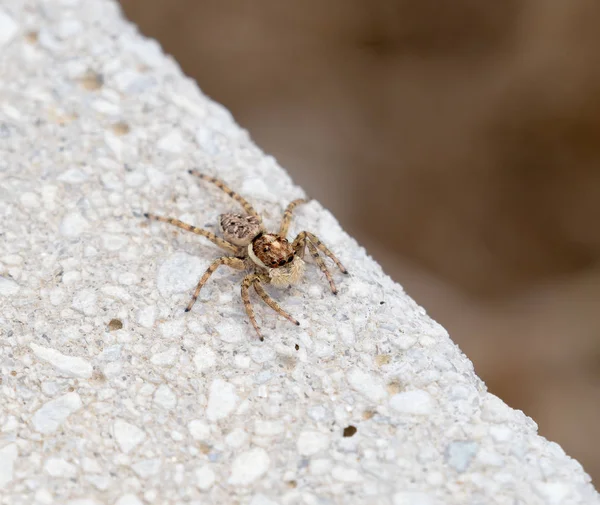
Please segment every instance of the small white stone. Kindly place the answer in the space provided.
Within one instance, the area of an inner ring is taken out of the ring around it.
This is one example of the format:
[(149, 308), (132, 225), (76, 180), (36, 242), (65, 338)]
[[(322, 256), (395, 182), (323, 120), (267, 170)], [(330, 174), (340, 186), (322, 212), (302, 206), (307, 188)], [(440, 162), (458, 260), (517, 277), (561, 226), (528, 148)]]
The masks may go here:
[(115, 505), (143, 505), (143, 503), (135, 494), (129, 493), (120, 497), (115, 503)]
[(114, 234), (107, 234), (102, 236), (103, 247), (108, 251), (113, 252), (121, 250), (129, 241), (128, 237), (124, 235)]
[(137, 56), (140, 61), (149, 67), (159, 67), (164, 65), (164, 55), (159, 44), (154, 39), (146, 39), (132, 38), (125, 41), (127, 49)]
[(18, 451), (16, 443), (11, 443), (0, 449), (0, 490), (4, 489), (13, 479), (14, 464), (18, 456)]
[(170, 410), (176, 407), (177, 401), (177, 397), (171, 388), (164, 384), (161, 384), (157, 389), (154, 396), (154, 402), (165, 409)]
[(73, 211), (68, 213), (64, 215), (59, 227), (59, 232), (64, 236), (70, 238), (77, 237), (87, 230), (89, 228), (89, 224), (87, 220), (77, 211)]
[(4, 277), (0, 276), (0, 296), (13, 296), (17, 294), (20, 289), (20, 287), (16, 282), (11, 279)]
[(182, 136), (180, 132), (174, 129), (173, 131), (159, 139), (156, 145), (160, 150), (175, 154), (181, 153), (184, 147), (184, 141)]
[(136, 426), (118, 418), (113, 425), (113, 431), (115, 439), (121, 450), (123, 452), (127, 454), (136, 446), (145, 440), (146, 436), (145, 432)]
[(489, 432), (494, 441), (504, 443), (510, 440), (514, 437), (514, 433), (512, 429), (507, 426), (501, 425), (493, 425), (489, 427)]
[(200, 440), (200, 441), (209, 439), (210, 433), (210, 428), (208, 424), (203, 421), (199, 420), (192, 420), (188, 425), (188, 429), (192, 437), (196, 440)]
[(83, 25), (77, 19), (73, 18), (68, 18), (60, 21), (56, 27), (55, 32), (60, 39), (66, 39), (71, 37), (81, 32), (83, 28)]
[(196, 485), (200, 490), (205, 491), (211, 488), (215, 481), (216, 477), (214, 471), (207, 465), (206, 465), (196, 470)]
[(347, 374), (348, 381), (351, 387), (358, 392), (371, 401), (378, 403), (385, 399), (387, 396), (386, 390), (379, 377), (369, 374), (357, 368), (352, 368)]
[(49, 363), (61, 372), (69, 376), (81, 378), (89, 378), (92, 376), (93, 368), (89, 362), (82, 358), (69, 356), (65, 355), (54, 349), (41, 346), (31, 342), (30, 346), (36, 356), (41, 359)]
[(200, 346), (196, 351), (194, 358), (194, 363), (198, 372), (200, 373), (211, 368), (215, 366), (216, 362), (216, 355), (212, 348), (208, 346)]
[(162, 296), (167, 297), (172, 294), (186, 292), (194, 288), (207, 267), (207, 261), (195, 256), (190, 255), (182, 252), (177, 252), (170, 256), (160, 267), (157, 276), (157, 286), (159, 291)]
[(137, 323), (146, 328), (152, 328), (154, 325), (156, 317), (156, 306), (146, 306), (146, 307), (139, 309), (137, 313), (136, 319)]
[(62, 182), (65, 182), (71, 184), (80, 184), (90, 179), (87, 173), (77, 168), (73, 167), (65, 171), (59, 175), (57, 179)]
[(92, 101), (90, 105), (93, 109), (102, 114), (109, 116), (117, 116), (121, 115), (121, 109), (119, 105), (110, 101), (102, 99), (97, 99)]
[(239, 398), (236, 392), (235, 386), (221, 379), (214, 379), (210, 386), (208, 403), (206, 411), (207, 418), (212, 421), (215, 421), (223, 419), (230, 415), (236, 407)]
[(45, 488), (41, 488), (36, 491), (34, 497), (36, 505), (40, 504), (41, 505), (50, 505), (54, 503), (54, 499), (51, 493)]
[(74, 478), (77, 474), (77, 469), (75, 465), (69, 463), (61, 458), (56, 458), (52, 457), (47, 459), (44, 465), (44, 469), (50, 476), (55, 477), (68, 478), (66, 479)]
[(72, 303), (72, 308), (88, 316), (91, 316), (96, 314), (98, 310), (97, 301), (97, 296), (95, 292), (89, 289), (84, 289), (79, 291), (74, 295)]
[(571, 485), (561, 482), (546, 482), (540, 481), (533, 483), (533, 487), (537, 494), (544, 499), (547, 504), (552, 505), (559, 505), (565, 503), (567, 498), (570, 493)]
[(335, 466), (332, 470), (331, 474), (333, 478), (339, 481), (348, 483), (359, 482), (363, 480), (363, 478), (359, 471), (355, 468), (339, 466)]
[(262, 494), (257, 494), (252, 497), (252, 498), (249, 504), (250, 505), (280, 505), (275, 501)]
[(159, 473), (162, 465), (160, 458), (153, 458), (140, 461), (132, 465), (132, 468), (137, 475), (145, 479), (156, 475)]
[(304, 431), (300, 433), (297, 443), (297, 449), (300, 454), (307, 456), (314, 455), (328, 448), (330, 443), (330, 435), (316, 431)]
[(49, 434), (55, 432), (64, 421), (73, 413), (82, 407), (82, 402), (80, 396), (75, 392), (70, 392), (58, 398), (45, 403), (41, 408), (36, 411), (32, 418), (34, 429), (39, 432), (45, 434)]
[(235, 448), (239, 448), (245, 444), (248, 439), (248, 435), (245, 430), (240, 428), (236, 428), (229, 433), (225, 438), (225, 443), (230, 447)]
[(393, 494), (393, 505), (437, 505), (439, 502), (433, 497), (425, 493), (417, 491), (403, 491)]
[(391, 408), (398, 412), (406, 414), (423, 415), (428, 415), (433, 411), (434, 405), (433, 397), (427, 392), (422, 390), (413, 390), (411, 391), (401, 392), (392, 397), (389, 402)]
[(321, 458), (315, 459), (310, 459), (309, 470), (312, 475), (322, 475), (326, 474), (330, 472), (333, 465), (331, 459)]
[(102, 472), (102, 469), (96, 460), (88, 457), (84, 457), (82, 463), (82, 467), (84, 471), (84, 472), (89, 473), (98, 474)]
[(37, 194), (30, 192), (24, 192), (20, 197), (20, 201), (23, 206), (31, 209), (40, 207), (40, 200)]
[(254, 431), (256, 435), (263, 436), (273, 436), (278, 435), (284, 433), (285, 429), (283, 422), (274, 420), (267, 420), (257, 419), (255, 422)]
[(270, 464), (270, 460), (269, 456), (265, 450), (261, 448), (254, 448), (242, 453), (236, 457), (232, 464), (231, 474), (228, 480), (229, 484), (244, 486), (252, 483), (264, 475), (267, 471)]
[(0, 48), (3, 46), (8, 45), (17, 34), (19, 29), (19, 26), (16, 21), (14, 21), (12, 17), (8, 15), (4, 9), (0, 9)]
[(158, 366), (171, 366), (175, 363), (178, 356), (178, 347), (171, 347), (164, 352), (154, 354), (151, 358), (152, 363)]
[(120, 286), (110, 285), (106, 285), (101, 288), (102, 293), (108, 297), (124, 301), (131, 301), (131, 296), (127, 290)]
[(479, 448), (478, 444), (472, 441), (454, 441), (448, 445), (445, 454), (446, 462), (459, 473), (465, 472), (470, 465)]

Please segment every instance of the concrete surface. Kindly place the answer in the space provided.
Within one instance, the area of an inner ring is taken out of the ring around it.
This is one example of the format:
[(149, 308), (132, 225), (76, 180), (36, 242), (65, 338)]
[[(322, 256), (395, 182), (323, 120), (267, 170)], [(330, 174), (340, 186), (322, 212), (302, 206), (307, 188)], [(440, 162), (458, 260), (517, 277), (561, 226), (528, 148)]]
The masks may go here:
[(436, 323), (401, 290), (316, 201), (299, 208), (290, 231), (314, 230), (352, 272), (349, 277), (334, 274), (341, 294), (334, 298), (316, 265), (309, 265), (305, 281), (290, 289), (270, 292), (302, 323), (297, 328), (256, 302), (255, 306), (267, 339), (258, 343), (239, 300), (240, 273), (224, 270), (214, 275), (191, 313), (182, 312), (196, 281), (220, 250), (203, 239), (156, 224), (148, 225), (140, 216), (150, 210), (215, 230), (218, 213), (236, 208), (225, 195), (189, 177), (187, 168), (198, 167), (223, 179), (253, 202), (274, 229), (287, 202), (303, 195), (277, 163), (254, 146), (225, 109), (205, 98), (154, 42), (142, 38), (121, 18), (117, 5), (110, 0), (8, 1), (0, 4), (0, 324), (0, 502), (80, 505), (160, 503), (329, 504), (600, 504), (586, 472), (557, 445), (537, 436), (535, 422), (487, 393), (469, 361)]

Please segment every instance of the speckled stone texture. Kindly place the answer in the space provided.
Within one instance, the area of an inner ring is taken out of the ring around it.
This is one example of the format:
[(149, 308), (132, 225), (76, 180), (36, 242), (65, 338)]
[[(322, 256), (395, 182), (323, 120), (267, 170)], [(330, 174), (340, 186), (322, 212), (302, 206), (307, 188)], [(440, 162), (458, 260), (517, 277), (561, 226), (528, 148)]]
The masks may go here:
[(297, 209), (290, 234), (306, 229), (316, 232), (338, 255), (352, 273), (347, 277), (332, 269), (340, 294), (333, 297), (321, 272), (309, 261), (306, 279), (296, 287), (269, 292), (302, 323), (297, 328), (255, 300), (255, 307), (267, 340), (257, 341), (238, 294), (241, 273), (224, 269), (214, 274), (191, 313), (183, 313), (197, 279), (220, 251), (204, 239), (160, 223), (147, 224), (141, 215), (148, 210), (215, 230), (219, 213), (239, 209), (226, 195), (186, 174), (195, 167), (222, 178), (252, 201), (274, 229), (287, 202), (304, 195), (272, 158), (259, 151), (223, 108), (207, 99), (153, 41), (142, 38), (121, 16), (116, 3), (108, 0), (3, 0), (0, 11), (0, 504), (136, 505), (157, 503), (282, 505), (591, 504), (600, 502), (587, 474), (559, 446), (536, 435), (536, 423), (490, 394), (444, 329), (430, 319), (339, 226), (334, 217), (314, 201)]

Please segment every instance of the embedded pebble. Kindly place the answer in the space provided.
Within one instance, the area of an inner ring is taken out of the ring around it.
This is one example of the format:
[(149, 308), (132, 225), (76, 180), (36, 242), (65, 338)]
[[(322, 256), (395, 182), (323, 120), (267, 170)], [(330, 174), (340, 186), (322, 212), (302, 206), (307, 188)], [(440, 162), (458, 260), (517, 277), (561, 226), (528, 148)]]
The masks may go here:
[(314, 455), (328, 448), (330, 441), (330, 436), (327, 434), (315, 431), (303, 431), (299, 436), (297, 443), (297, 449), (300, 454), (307, 456)]
[(337, 480), (343, 482), (351, 483), (355, 482), (359, 482), (363, 480), (363, 476), (361, 474), (357, 469), (348, 467), (340, 466), (334, 466), (331, 472), (332, 477)]
[(152, 363), (158, 366), (172, 366), (176, 362), (178, 355), (179, 351), (177, 347), (170, 347), (170, 348), (162, 352), (152, 355), (151, 360)]
[(396, 411), (404, 414), (427, 415), (433, 411), (434, 403), (430, 394), (422, 390), (414, 390), (398, 393), (391, 397), (389, 403), (391, 408)]
[(248, 439), (248, 434), (244, 430), (240, 428), (236, 428), (229, 433), (225, 438), (225, 443), (229, 446), (236, 449), (244, 445)]
[(207, 418), (212, 421), (217, 421), (225, 418), (231, 414), (235, 408), (239, 399), (234, 385), (221, 379), (214, 379), (210, 386), (208, 403), (206, 411)]
[(212, 348), (208, 346), (200, 346), (196, 351), (194, 358), (194, 363), (198, 372), (200, 373), (214, 367), (216, 364), (216, 355)]
[(157, 389), (154, 396), (154, 402), (165, 409), (170, 410), (176, 407), (177, 401), (177, 397), (171, 388), (164, 384), (161, 384)]
[(273, 500), (262, 494), (258, 494), (254, 495), (249, 503), (249, 505), (279, 505), (279, 503)]
[(186, 292), (194, 288), (199, 279), (206, 269), (208, 265), (207, 261), (198, 257), (182, 252), (177, 252), (170, 256), (159, 268), (157, 278), (157, 286), (161, 295), (166, 297), (172, 294)]
[(129, 493), (120, 497), (115, 503), (115, 505), (143, 505), (143, 503), (135, 494)]
[(208, 424), (203, 421), (199, 420), (193, 420), (188, 424), (188, 428), (190, 433), (195, 440), (205, 440), (209, 438), (210, 434), (210, 428)]
[(94, 315), (98, 312), (97, 299), (97, 294), (93, 291), (89, 289), (84, 289), (79, 291), (74, 295), (72, 303), (72, 308), (88, 316)]
[(121, 450), (123, 452), (127, 454), (138, 445), (145, 440), (146, 436), (145, 432), (138, 427), (121, 419), (117, 419), (113, 425), (113, 431), (115, 439)]
[(203, 491), (210, 489), (213, 485), (216, 479), (214, 471), (207, 465), (206, 465), (196, 470), (196, 483), (197, 487)]
[(4, 46), (9, 44), (17, 34), (19, 29), (19, 25), (17, 23), (5, 10), (0, 8), (0, 49)]
[(70, 212), (64, 216), (59, 227), (59, 230), (62, 235), (69, 238), (77, 237), (87, 230), (90, 226), (88, 221), (78, 212)]
[(442, 505), (438, 500), (426, 493), (417, 491), (403, 491), (393, 494), (393, 505)]
[(0, 276), (0, 296), (4, 296), (6, 297), (15, 295), (19, 292), (20, 288), (19, 284), (17, 284), (14, 280), (4, 277)]
[(570, 487), (567, 483), (561, 482), (549, 482), (539, 481), (533, 483), (533, 487), (537, 494), (549, 505), (560, 505), (565, 503), (570, 493)]
[(270, 463), (270, 458), (267, 452), (261, 448), (254, 448), (242, 453), (235, 458), (231, 466), (231, 474), (228, 480), (229, 484), (234, 485), (246, 486), (263, 476), (268, 470)]
[(374, 402), (379, 402), (383, 400), (388, 396), (385, 388), (380, 379), (357, 368), (353, 368), (347, 374), (347, 378), (349, 383), (352, 388), (361, 394), (366, 398)]
[(6, 487), (6, 485), (13, 480), (14, 472), (14, 464), (18, 456), (18, 451), (16, 443), (11, 443), (0, 449), (0, 490)]
[(44, 468), (45, 472), (54, 477), (59, 477), (69, 479), (74, 478), (77, 474), (77, 467), (61, 458), (50, 457), (45, 461)]
[(137, 323), (146, 328), (153, 328), (156, 317), (156, 307), (152, 306), (146, 306), (146, 307), (139, 309), (137, 313), (136, 320)]
[(448, 445), (445, 454), (445, 459), (448, 464), (458, 472), (461, 473), (466, 471), (477, 452), (479, 447), (477, 443), (470, 441), (454, 441)]
[(40, 346), (31, 342), (30, 346), (36, 356), (41, 359), (49, 363), (58, 370), (66, 375), (81, 378), (90, 378), (93, 371), (93, 367), (89, 362), (82, 358), (65, 355), (54, 349)]
[(157, 143), (158, 150), (159, 149), (170, 153), (177, 154), (181, 153), (184, 147), (184, 140), (179, 131), (174, 130), (165, 136), (159, 139)]
[(59, 398), (49, 401), (36, 411), (32, 418), (32, 422), (35, 430), (44, 434), (49, 434), (55, 432), (68, 417), (82, 407), (82, 402), (80, 396), (75, 392), (69, 392)]
[(152, 458), (137, 462), (131, 466), (136, 474), (140, 477), (145, 479), (157, 475), (160, 471), (162, 464), (161, 460), (158, 458)]

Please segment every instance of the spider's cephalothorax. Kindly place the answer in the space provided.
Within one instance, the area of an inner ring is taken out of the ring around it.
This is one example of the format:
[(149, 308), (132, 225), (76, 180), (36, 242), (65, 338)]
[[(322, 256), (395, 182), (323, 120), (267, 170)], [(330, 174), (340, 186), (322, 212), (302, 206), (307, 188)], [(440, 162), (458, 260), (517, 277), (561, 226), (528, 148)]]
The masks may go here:
[(303, 275), (305, 264), (303, 260), (306, 247), (328, 280), (333, 294), (337, 294), (337, 288), (320, 252), (330, 258), (343, 273), (349, 273), (336, 257), (315, 235), (307, 231), (300, 232), (291, 244), (286, 238), (293, 210), (298, 205), (307, 201), (302, 199), (292, 201), (285, 210), (279, 233), (266, 233), (260, 217), (249, 203), (219, 180), (191, 169), (189, 173), (214, 184), (239, 203), (248, 215), (228, 213), (220, 216), (220, 226), (224, 238), (218, 237), (209, 231), (195, 227), (172, 218), (167, 218), (150, 214), (144, 214), (147, 218), (168, 223), (205, 237), (233, 255), (220, 257), (212, 263), (200, 279), (186, 311), (190, 311), (198, 297), (202, 288), (214, 271), (221, 265), (226, 265), (238, 270), (252, 270), (243, 278), (241, 293), (245, 308), (251, 322), (261, 340), (263, 339), (254, 315), (254, 311), (249, 298), (249, 288), (253, 287), (256, 292), (267, 305), (294, 324), (299, 325), (298, 321), (280, 307), (263, 288), (262, 284), (272, 284), (277, 287), (284, 287), (297, 283)]

